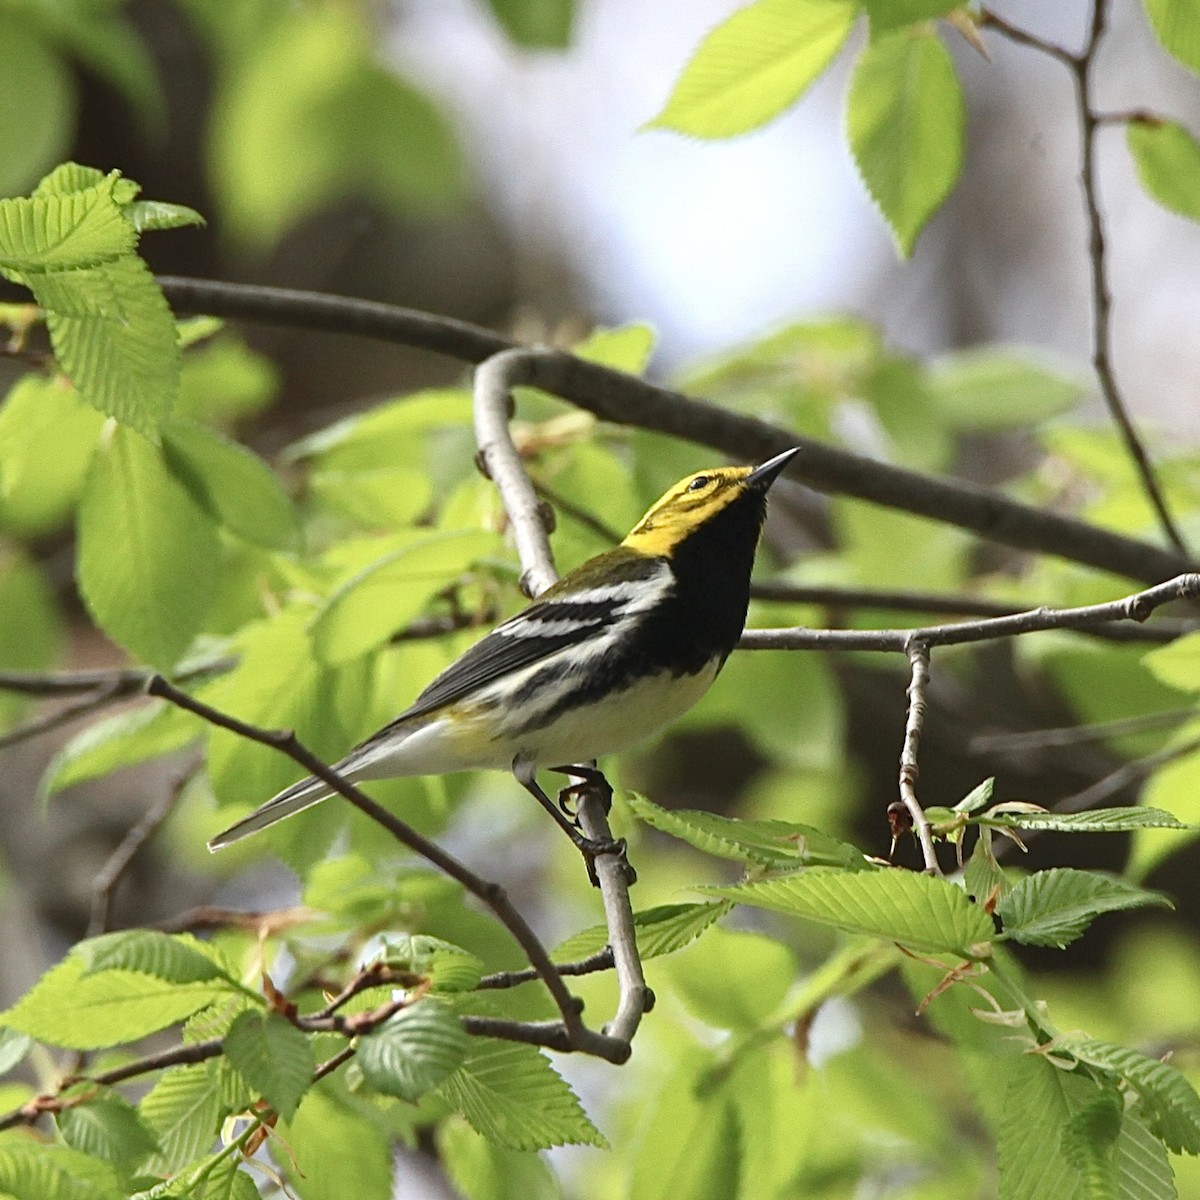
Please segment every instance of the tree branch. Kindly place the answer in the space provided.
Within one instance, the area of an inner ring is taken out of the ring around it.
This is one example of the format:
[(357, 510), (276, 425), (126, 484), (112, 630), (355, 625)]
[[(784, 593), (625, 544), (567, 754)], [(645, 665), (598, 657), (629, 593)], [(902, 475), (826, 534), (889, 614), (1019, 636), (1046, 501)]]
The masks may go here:
[(910, 818), (920, 845), (926, 871), (933, 874), (941, 874), (933, 843), (931, 828), (916, 794), (916, 782), (919, 774), (918, 751), (927, 709), (926, 694), (930, 678), (930, 655), (928, 645), (914, 637), (906, 648), (911, 670), (905, 732), (899, 763), (899, 791), (901, 800)]
[[(1049, 554), (1149, 583), (1189, 570), (1193, 563), (1183, 555), (1024, 504), (970, 484), (932, 478), (809, 439), (782, 427), (656, 386), (638, 378), (552, 350), (531, 351), (530, 382), (608, 421), (668, 434), (746, 461), (760, 461), (793, 446), (803, 447), (796, 474), (816, 490), (845, 495), (967, 529), (988, 539), (1021, 549)], [(356, 333), (427, 349), (475, 364), (515, 345), (487, 330), (398, 307), (319, 294), (164, 276), (158, 282), (178, 310), (286, 324), (324, 331)]]

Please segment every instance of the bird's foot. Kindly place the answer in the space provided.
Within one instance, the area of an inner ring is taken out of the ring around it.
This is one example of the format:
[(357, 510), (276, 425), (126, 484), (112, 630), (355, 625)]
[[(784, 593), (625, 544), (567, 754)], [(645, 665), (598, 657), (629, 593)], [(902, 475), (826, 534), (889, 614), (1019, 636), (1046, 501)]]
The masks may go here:
[(636, 872), (627, 858), (627, 844), (624, 838), (592, 839), (580, 834), (572, 840), (583, 857), (587, 867), (589, 880), (594, 887), (599, 887), (599, 880), (596, 868), (596, 860), (603, 856), (615, 856), (624, 872), (626, 886), (632, 886), (637, 880)]
[(555, 773), (566, 775), (576, 781), (559, 790), (558, 804), (562, 812), (574, 823), (578, 825), (578, 802), (585, 794), (592, 793), (600, 798), (606, 815), (610, 810), (613, 797), (613, 789), (602, 772), (597, 768), (577, 764), (556, 766), (549, 769)]

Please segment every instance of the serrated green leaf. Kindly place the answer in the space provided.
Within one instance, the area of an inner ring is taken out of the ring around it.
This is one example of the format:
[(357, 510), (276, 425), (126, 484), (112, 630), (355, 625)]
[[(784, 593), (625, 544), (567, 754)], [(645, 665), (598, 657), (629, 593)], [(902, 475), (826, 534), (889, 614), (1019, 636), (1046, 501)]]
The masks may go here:
[(895, 33), (872, 42), (863, 50), (854, 70), (847, 105), (847, 132), (856, 163), (869, 192), (891, 228), (901, 255), (908, 257), (923, 226), (951, 191), (961, 170), (965, 116), (962, 93), (950, 56), (936, 33), (923, 27)]
[(237, 536), (268, 549), (296, 550), (300, 543), (300, 527), (297, 513), (272, 470), (251, 451), (193, 422), (175, 421), (163, 430), (163, 453), (167, 468), (204, 510)]
[(738, 10), (705, 37), (684, 68), (664, 108), (646, 127), (667, 129), (701, 138), (725, 138), (748, 132), (772, 120), (793, 104), (824, 70), (846, 40), (857, 13), (857, 5), (844, 0), (759, 0)]
[(38, 198), (57, 196), (66, 196), (98, 187), (104, 184), (106, 178), (105, 173), (96, 168), (69, 161), (60, 164), (40, 179), (33, 191), (33, 197)]
[(971, 814), (984, 807), (990, 801), (994, 788), (995, 780), (994, 777), (985, 780), (977, 786), (955, 805), (953, 812)]
[(812, 827), (776, 820), (741, 820), (695, 810), (667, 810), (632, 792), (627, 800), (633, 812), (652, 827), (672, 835), (705, 852), (719, 857), (766, 866), (797, 865), (827, 865), (861, 870), (867, 866), (864, 856), (854, 847)]
[(225, 1112), (222, 1102), (220, 1078), (213, 1062), (168, 1068), (138, 1105), (142, 1120), (158, 1141), (159, 1149), (142, 1166), (142, 1171), (151, 1175), (170, 1175), (211, 1149)]
[(1179, 820), (1171, 814), (1159, 809), (1139, 806), (1116, 808), (1074, 813), (1035, 812), (1007, 812), (983, 815), (982, 823), (995, 827), (1073, 833), (1129, 832), (1137, 829), (1152, 828), (1195, 830), (1200, 827)]
[(435, 1133), (438, 1159), (456, 1193), (466, 1200), (563, 1200), (562, 1189), (547, 1163), (537, 1155), (508, 1150), (492, 1145), (461, 1120), (452, 1118), (439, 1123)]
[(144, 1123), (136, 1109), (116, 1092), (105, 1092), (82, 1103), (65, 1108), (57, 1117), (58, 1128), (66, 1144), (85, 1154), (123, 1168), (130, 1168), (133, 1163), (158, 1150), (157, 1138)]
[(798, 916), (852, 932), (886, 938), (918, 950), (955, 953), (968, 958), (978, 954), (980, 944), (992, 942), (996, 934), (989, 914), (968, 899), (964, 891), (942, 879), (902, 870), (842, 871), (834, 868), (813, 867), (793, 875), (733, 886), (703, 888), (706, 892), (751, 905)]
[(104, 718), (83, 729), (52, 760), (40, 784), (41, 793), (50, 795), (75, 784), (101, 776), (119, 768), (142, 762), (178, 750), (202, 736), (204, 727), (198, 718), (173, 705), (162, 703), (153, 703)]
[(466, 1062), (437, 1089), (444, 1100), (490, 1142), (512, 1150), (538, 1150), (557, 1145), (578, 1144), (608, 1147), (605, 1139), (587, 1117), (573, 1091), (535, 1047), (488, 1039), (474, 1039)]
[(1113, 1153), (1121, 1130), (1124, 1108), (1121, 1098), (1114, 1089), (1100, 1092), (1071, 1117), (1064, 1127), (1061, 1142), (1063, 1154), (1085, 1180), (1089, 1200), (1118, 1200)]
[(149, 929), (131, 929), (104, 934), (79, 942), (71, 951), (85, 963), (85, 977), (106, 970), (137, 971), (169, 982), (180, 983), (206, 982), (218, 979), (233, 982), (228, 970), (215, 959), (214, 952), (192, 935), (184, 934), (173, 935)]
[(1063, 368), (1026, 351), (983, 347), (943, 356), (933, 363), (925, 382), (929, 396), (939, 414), (957, 429), (967, 431), (987, 431), (1024, 428), (1071, 410), (1087, 393), (1086, 383)]
[(1095, 1040), (1064, 1039), (1058, 1044), (1079, 1060), (1125, 1083), (1137, 1092), (1151, 1129), (1175, 1153), (1200, 1154), (1200, 1098), (1185, 1076), (1174, 1066), (1125, 1047)]
[(62, 1146), (47, 1146), (30, 1139), (21, 1141), (11, 1140), (0, 1146), (0, 1194), (12, 1200), (125, 1200), (112, 1167), (74, 1149)]
[(301, 1099), (312, 1083), (315, 1061), (310, 1038), (279, 1014), (245, 1011), (237, 1017), (224, 1038), (224, 1050), (229, 1060), (250, 1086), (285, 1120), (291, 1120)]
[[(722, 901), (715, 903), (678, 904), (657, 906), (634, 913), (634, 927), (640, 957), (644, 960), (673, 953), (689, 944), (733, 908), (732, 902)], [(609, 944), (609, 931), (606, 925), (596, 925), (571, 936), (555, 948), (551, 956), (556, 963), (576, 962), (597, 952)]]
[(364, 1103), (357, 1103), (326, 1079), (306, 1094), (294, 1118), (282, 1132), (293, 1151), (294, 1168), (289, 1172), (292, 1187), (301, 1200), (346, 1200), (347, 1179), (352, 1179), (354, 1200), (393, 1200), (391, 1137), (376, 1112)]
[[(264, 356), (253, 351), (232, 334), (223, 334), (192, 349), (183, 355), (179, 394), (173, 413), (181, 418), (225, 424), (257, 413), (268, 407), (278, 391), (280, 374), (274, 364)], [(181, 329), (181, 345), (189, 345)]]
[(1115, 1174), (1121, 1200), (1178, 1200), (1172, 1166), (1165, 1146), (1148, 1128), (1140, 1103), (1126, 1108), (1114, 1155)]
[(453, 944), (429, 935), (384, 933), (380, 938), (380, 948), (370, 956), (369, 964), (381, 963), (428, 978), (431, 990), (446, 992), (462, 992), (474, 990), (484, 973), (484, 964), (477, 956)]
[(6, 1027), (0, 1026), (0, 1076), (7, 1074), (22, 1061), (33, 1045), (33, 1040), (28, 1035)]
[(963, 879), (968, 893), (981, 903), (985, 902), (996, 888), (1001, 895), (1012, 887), (1012, 882), (1004, 872), (995, 858), (988, 839), (981, 835), (977, 840), (964, 870)]
[(1128, 884), (1114, 876), (1068, 868), (1052, 868), (1026, 877), (1018, 882), (999, 900), (995, 912), (1001, 918), (1005, 935), (1026, 944), (1064, 947), (1080, 936), (1095, 917), (1102, 913), (1152, 905), (1172, 906), (1167, 897)]
[(917, 22), (927, 21), (943, 16), (962, 5), (962, 0), (865, 0), (865, 6), (870, 19), (871, 33), (875, 37)]
[(1147, 193), (1167, 210), (1195, 221), (1200, 221), (1200, 144), (1188, 130), (1176, 122), (1140, 119), (1130, 121), (1126, 127), (1127, 143), (1140, 180)]
[(86, 976), (86, 965), (81, 956), (71, 955), (47, 972), (18, 1002), (0, 1016), (2, 1022), (41, 1041), (71, 1049), (88, 1050), (133, 1041), (174, 1024), (229, 994), (229, 985), (221, 981), (174, 984), (132, 971), (107, 971)]
[(509, 39), (517, 45), (533, 49), (566, 49), (570, 42), (575, 7), (574, 0), (487, 0), (488, 6)]
[[(47, 324), (56, 358), (85, 400), (104, 413), (154, 439), (170, 411), (179, 389), (180, 355), (173, 314), (147, 265), (131, 254), (103, 266), (105, 281), (112, 290), (112, 309), (103, 315), (65, 315), (48, 304)], [(49, 282), (51, 277), (28, 276), (29, 285), (41, 304), (42, 278)], [(70, 279), (54, 277), (59, 295)]]
[(1142, 0), (1154, 31), (1165, 50), (1193, 71), (1200, 72), (1200, 2), (1196, 0)]
[(118, 426), (92, 462), (79, 509), (79, 558), (77, 572), (82, 597), (98, 625), (117, 642), (151, 664), (167, 670), (175, 663), (200, 629), (215, 590), (220, 547), (213, 524), (168, 471), (158, 450), (131, 430)]
[(32, 287), (37, 273), (110, 264), (132, 255), (136, 242), (136, 234), (112, 196), (118, 176), (114, 173), (95, 186), (65, 195), (50, 194), (33, 197), (0, 200), (0, 270), (17, 273), (20, 281)]
[(460, 531), (432, 534), (414, 530), (410, 542), (355, 575), (333, 594), (312, 623), (313, 645), (321, 660), (331, 664), (342, 663), (386, 642), (390, 636), (422, 612), (433, 597), (466, 572), (474, 561), (498, 550), (496, 535), (482, 531)]
[(64, 378), (50, 379), (29, 373), (16, 382), (0, 408), (0, 524), (24, 536), (49, 532), (70, 518), (82, 487), (87, 467), (95, 451), (104, 417), (82, 401)]
[(423, 1000), (400, 1011), (381, 1026), (357, 1040), (356, 1060), (367, 1083), (377, 1091), (413, 1102), (440, 1085), (464, 1063), (470, 1039), (451, 1009), (443, 1003), (433, 1000)]

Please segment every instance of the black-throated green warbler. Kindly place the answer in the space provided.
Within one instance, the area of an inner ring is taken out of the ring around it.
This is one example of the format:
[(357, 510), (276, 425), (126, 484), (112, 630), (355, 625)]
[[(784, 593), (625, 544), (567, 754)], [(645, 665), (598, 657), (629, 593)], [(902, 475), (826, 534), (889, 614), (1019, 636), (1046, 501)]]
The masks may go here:
[[(336, 771), (351, 781), (439, 774), (482, 768), (507, 770), (561, 822), (565, 820), (535, 781), (538, 767), (584, 777), (554, 764), (580, 764), (630, 746), (682, 715), (706, 692), (739, 639), (748, 609), (750, 573), (765, 514), (768, 489), (796, 452), (793, 448), (756, 467), (718, 467), (689, 476), (668, 490), (618, 546), (585, 562), (458, 658), (423, 691), (412, 706), (333, 765)], [(311, 776), (290, 787), (208, 842), (213, 851), (311, 806), (334, 793)]]

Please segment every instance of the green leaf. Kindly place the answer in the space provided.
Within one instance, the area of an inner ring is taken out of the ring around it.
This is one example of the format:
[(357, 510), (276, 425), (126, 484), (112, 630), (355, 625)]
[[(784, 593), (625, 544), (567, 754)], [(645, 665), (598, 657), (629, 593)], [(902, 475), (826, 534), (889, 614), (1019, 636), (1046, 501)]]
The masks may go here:
[(163, 669), (170, 669), (200, 630), (215, 589), (220, 546), (212, 523), (169, 472), (159, 451), (131, 430), (118, 426), (94, 459), (86, 481), (79, 513), (79, 559), (77, 571), (82, 596), (95, 621), (108, 635), (147, 662)]
[(857, 13), (857, 5), (846, 0), (759, 0), (737, 11), (706, 36), (684, 68), (664, 108), (646, 127), (672, 130), (700, 138), (725, 138), (745, 133), (772, 120), (794, 103), (825, 69), (847, 38)]
[(634, 375), (641, 375), (648, 364), (658, 338), (653, 327), (645, 323), (631, 323), (620, 327), (595, 329), (582, 341), (572, 347), (571, 353), (576, 357)]
[[(96, 168), (69, 161), (60, 164), (47, 173), (37, 184), (32, 194), (36, 198), (67, 196), (99, 187), (105, 183), (107, 177), (104, 172)], [(130, 188), (135, 195), (139, 187), (131, 181), (117, 179), (123, 194), (114, 197), (118, 205), (129, 199), (125, 194)]]
[(964, 0), (865, 0), (865, 6), (870, 19), (872, 37), (877, 37), (908, 25), (944, 16), (952, 10), (962, 6)]
[(0, 1016), (0, 1021), (41, 1041), (71, 1049), (89, 1050), (136, 1040), (179, 1022), (231, 992), (229, 985), (219, 980), (179, 984), (129, 971), (109, 971), (88, 975), (83, 957), (72, 954), (45, 974), (16, 1004)]
[(0, 195), (9, 196), (25, 191), (49, 165), (69, 148), (77, 95), (72, 74), (54, 48), (13, 8), (0, 13)]
[(1065, 1049), (1077, 1059), (1128, 1085), (1138, 1093), (1152, 1131), (1175, 1153), (1200, 1154), (1200, 1098), (1185, 1076), (1176, 1067), (1128, 1048), (1094, 1040), (1063, 1040), (1055, 1045)]
[(607, 1148), (607, 1142), (586, 1115), (573, 1091), (535, 1047), (489, 1039), (472, 1039), (472, 1048), (464, 1064), (440, 1086), (438, 1093), (482, 1135), (495, 1145), (514, 1150), (537, 1150), (565, 1144), (581, 1144)]
[[(39, 671), (53, 664), (63, 637), (62, 619), (53, 590), (37, 565), (16, 548), (10, 549), (0, 541), (0, 647), (0, 668)], [(19, 717), (27, 706), (27, 699), (16, 693), (0, 692), (0, 727)]]
[(562, 1200), (563, 1192), (549, 1166), (540, 1156), (500, 1148), (487, 1141), (461, 1120), (449, 1119), (439, 1123), (435, 1131), (437, 1156), (451, 1184), (463, 1200)]
[(994, 790), (995, 778), (991, 777), (983, 781), (954, 806), (953, 812), (959, 813), (972, 814), (985, 806), (990, 800)]
[(21, 1062), (32, 1047), (33, 1041), (28, 1035), (9, 1028), (0, 1026), (0, 1076), (7, 1074)]
[(393, 1200), (391, 1137), (375, 1112), (365, 1105), (358, 1105), (327, 1080), (309, 1090), (292, 1120), (282, 1132), (293, 1153), (292, 1188), (301, 1200), (346, 1200), (349, 1186), (355, 1200)]
[(0, 1195), (10, 1200), (125, 1200), (112, 1167), (72, 1148), (60, 1146), (48, 1146), (29, 1139), (6, 1141), (0, 1148)]
[(961, 90), (950, 56), (935, 32), (917, 28), (881, 38), (865, 47), (855, 67), (848, 98), (847, 125), (850, 146), (865, 185), (891, 228), (902, 257), (910, 255), (922, 227), (950, 193), (958, 177), (963, 155), (964, 106)]
[(157, 1139), (159, 1150), (141, 1167), (145, 1173), (153, 1175), (170, 1175), (211, 1149), (225, 1112), (222, 1102), (221, 1078), (214, 1062), (173, 1067), (165, 1071), (138, 1106), (143, 1121)]
[(158, 1150), (158, 1140), (145, 1124), (136, 1109), (116, 1092), (104, 1092), (82, 1103), (65, 1108), (57, 1117), (58, 1128), (66, 1144), (87, 1155), (124, 1168)]
[(1128, 122), (1126, 129), (1127, 143), (1135, 164), (1138, 176), (1147, 193), (1167, 210), (1195, 221), (1200, 221), (1200, 144), (1188, 130), (1178, 123), (1162, 120), (1136, 119)]
[(570, 43), (574, 14), (574, 0), (487, 0), (488, 6), (510, 40), (517, 45), (533, 49), (566, 49)]
[[(112, 294), (102, 314), (78, 315), (63, 314), (61, 296), (73, 284), (70, 275), (28, 276), (29, 284), (40, 304), (49, 309), (47, 321), (55, 356), (84, 399), (102, 412), (154, 438), (178, 395), (180, 372), (180, 354), (173, 315), (155, 279), (142, 259), (129, 255), (108, 264), (92, 278), (101, 278)], [(57, 287), (53, 296), (46, 291), (52, 283)]]
[(408, 543), (361, 571), (335, 592), (312, 624), (313, 647), (324, 663), (343, 663), (383, 644), (397, 631), (419, 615), (437, 594), (465, 573), (475, 561), (498, 550), (496, 534), (482, 531), (459, 531), (431, 534), (415, 530)]
[(470, 1039), (451, 1009), (443, 1003), (427, 999), (403, 1009), (378, 1028), (358, 1040), (356, 1058), (366, 1081), (375, 1090), (413, 1103), (438, 1086), (463, 1064)]
[(695, 810), (667, 810), (632, 792), (627, 800), (633, 812), (652, 827), (685, 841), (699, 850), (719, 857), (765, 866), (824, 865), (860, 869), (867, 867), (865, 858), (857, 849), (812, 827), (774, 820), (741, 820)]
[(197, 504), (231, 532), (248, 541), (269, 549), (296, 550), (301, 542), (298, 515), (271, 469), (251, 451), (196, 423), (176, 421), (163, 431), (163, 456), (169, 471), (188, 491)]
[(0, 408), (0, 524), (22, 535), (36, 535), (53, 531), (73, 514), (104, 420), (103, 416), (81, 400), (78, 394), (63, 377), (51, 379), (29, 373), (18, 380)]
[(380, 948), (371, 956), (369, 964), (384, 963), (395, 969), (406, 970), (429, 979), (430, 990), (437, 992), (464, 992), (474, 990), (484, 973), (484, 964), (480, 958), (458, 946), (429, 935), (385, 933), (380, 936)]
[(315, 1066), (314, 1054), (310, 1038), (279, 1014), (244, 1011), (236, 1018), (224, 1038), (224, 1050), (229, 1060), (246, 1081), (284, 1120), (292, 1120), (301, 1099), (312, 1083)]
[(1113, 1152), (1121, 1131), (1124, 1107), (1121, 1097), (1115, 1090), (1104, 1090), (1093, 1098), (1068, 1121), (1063, 1131), (1062, 1148), (1064, 1156), (1084, 1176), (1090, 1200), (1117, 1199)]
[(863, 933), (896, 941), (913, 949), (972, 957), (979, 955), (981, 943), (990, 943), (996, 935), (991, 919), (983, 909), (970, 901), (961, 888), (937, 878), (899, 869), (847, 872), (825, 867), (812, 867), (794, 875), (727, 887), (709, 887), (702, 890), (737, 901), (830, 925), (852, 933)]
[(989, 838), (982, 834), (976, 841), (970, 858), (964, 870), (964, 883), (969, 894), (980, 903), (985, 902), (994, 890), (998, 889), (999, 894), (1005, 893), (1014, 885), (999, 865), (992, 851)]
[(105, 934), (78, 942), (71, 952), (85, 963), (85, 977), (103, 971), (113, 970), (134, 971), (173, 983), (207, 982), (219, 979), (234, 983), (227, 968), (216, 960), (213, 951), (193, 936), (185, 934), (172, 935), (149, 929), (129, 929)]
[[(657, 906), (634, 913), (634, 927), (640, 957), (645, 960), (673, 953), (685, 947), (733, 908), (729, 901), (714, 903), (677, 904)], [(606, 925), (595, 925), (571, 936), (554, 949), (551, 956), (556, 963), (567, 963), (580, 960), (600, 951), (609, 943), (609, 932)]]
[(1147, 828), (1162, 828), (1184, 830), (1195, 830), (1200, 827), (1180, 821), (1170, 814), (1159, 809), (1139, 806), (1108, 809), (1075, 813), (1033, 812), (1007, 812), (984, 815), (982, 823), (995, 827), (1073, 833), (1127, 832)]
[(183, 355), (179, 394), (173, 413), (182, 418), (224, 424), (255, 414), (268, 407), (279, 388), (278, 370), (265, 356), (255, 353), (234, 336), (226, 334), (196, 346)]
[(0, 200), (0, 271), (15, 273), (17, 281), (34, 288), (34, 276), (40, 273), (110, 264), (132, 255), (136, 242), (135, 231), (123, 216), (113, 194), (120, 175), (114, 172), (97, 185), (66, 195), (48, 195)]
[(1025, 877), (1002, 896), (996, 907), (1006, 935), (1025, 944), (1064, 947), (1080, 936), (1100, 913), (1153, 905), (1172, 907), (1168, 897), (1133, 886), (1113, 876), (1070, 868), (1053, 868)]
[(1200, 72), (1200, 2), (1196, 0), (1142, 0), (1155, 33), (1165, 50), (1193, 71)]
[(1024, 428), (1070, 410), (1088, 393), (1083, 380), (1028, 352), (983, 347), (947, 355), (935, 361), (926, 379), (927, 391), (938, 411), (954, 428), (965, 431), (987, 431)]
[(1187, 634), (1166, 645), (1157, 647), (1144, 655), (1142, 661), (1156, 679), (1170, 687), (1192, 692), (1200, 692), (1200, 632)]
[(177, 750), (200, 738), (205, 728), (198, 718), (173, 705), (161, 701), (118, 713), (95, 722), (82, 730), (52, 760), (40, 784), (41, 793), (51, 795), (72, 785), (104, 775), (116, 769), (145, 761)]
[(188, 206), (160, 201), (139, 200), (123, 206), (123, 213), (139, 234), (146, 231), (166, 230), (191, 226), (203, 226), (207, 223), (201, 214)]

